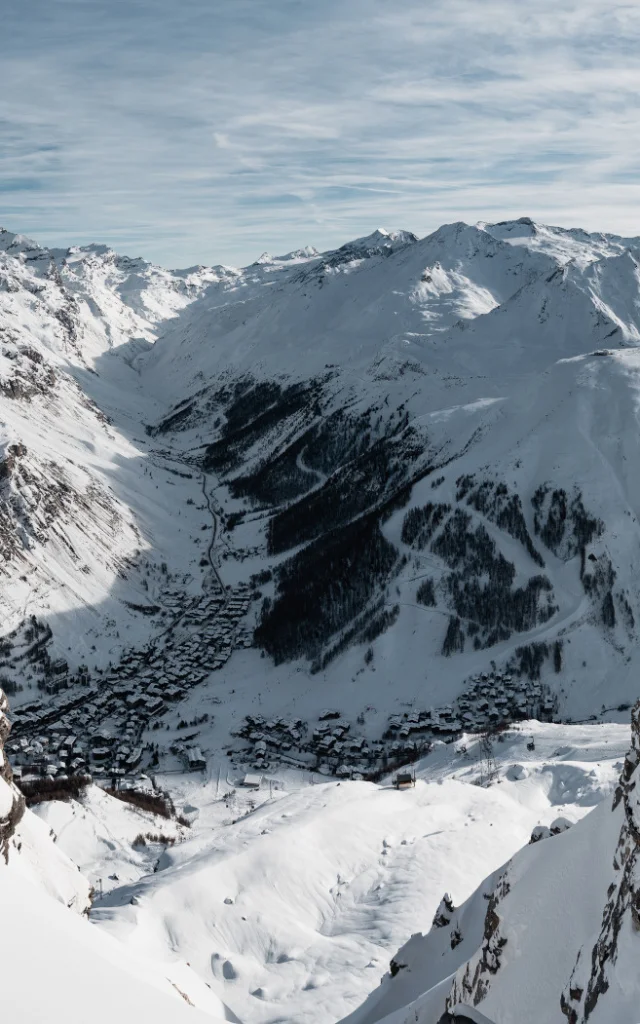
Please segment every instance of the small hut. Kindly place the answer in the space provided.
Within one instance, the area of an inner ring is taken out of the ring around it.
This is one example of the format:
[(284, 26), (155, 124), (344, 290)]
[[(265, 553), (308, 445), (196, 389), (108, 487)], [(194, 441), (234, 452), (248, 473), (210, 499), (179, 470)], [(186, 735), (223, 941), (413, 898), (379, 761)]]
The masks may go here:
[(187, 756), (189, 768), (190, 771), (198, 771), (206, 769), (206, 760), (203, 756), (199, 747), (194, 746), (187, 749)]
[(244, 776), (241, 785), (245, 788), (256, 790), (260, 789), (262, 781), (262, 775), (249, 773)]
[(394, 780), (394, 787), (399, 790), (411, 788), (415, 786), (415, 775), (408, 772), (398, 773)]

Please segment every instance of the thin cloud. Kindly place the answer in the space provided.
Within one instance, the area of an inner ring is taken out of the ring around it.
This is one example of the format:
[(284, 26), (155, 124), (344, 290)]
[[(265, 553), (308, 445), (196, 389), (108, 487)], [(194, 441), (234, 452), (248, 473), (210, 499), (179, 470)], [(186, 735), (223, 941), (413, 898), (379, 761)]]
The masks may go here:
[(383, 223), (425, 233), (445, 221), (522, 215), (626, 234), (640, 233), (637, 209), (640, 155), (636, 132), (639, 88), (640, 7), (598, 0), (517, 4), (510, 0), (412, 0), (393, 6), (384, 0), (327, 0), (322, 6), (282, 0), (266, 5), (247, 0), (182, 0), (130, 0), (126, 5), (106, 0), (31, 0), (5, 13), (0, 71), (0, 222), (53, 244), (105, 240), (118, 249), (172, 265), (206, 262), (248, 263), (262, 251), (286, 251), (303, 244), (333, 246)]

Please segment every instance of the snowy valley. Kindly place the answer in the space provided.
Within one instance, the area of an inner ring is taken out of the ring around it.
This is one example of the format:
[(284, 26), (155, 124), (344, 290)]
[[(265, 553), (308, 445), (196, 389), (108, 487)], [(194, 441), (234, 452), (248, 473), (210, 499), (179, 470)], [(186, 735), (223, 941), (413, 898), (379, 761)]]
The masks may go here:
[[(632, 964), (638, 941), (637, 711), (630, 740), (630, 711), (638, 697), (640, 597), (640, 492), (637, 443), (640, 384), (640, 240), (544, 226), (525, 219), (499, 224), (447, 224), (428, 237), (380, 230), (324, 254), (310, 247), (241, 268), (218, 266), (169, 271), (96, 245), (55, 251), (7, 231), (0, 233), (0, 537), (2, 552), (0, 685), (10, 699), (11, 734), (0, 731), (15, 780), (31, 807), (24, 812), (7, 770), (4, 889), (47, 920), (43, 945), (71, 944), (89, 962), (86, 986), (118, 988), (133, 1018), (329, 1024), (435, 1024), (458, 1005), (474, 1006), (493, 1022), (633, 1022), (640, 989)], [(64, 1003), (63, 967), (46, 968)], [(41, 1020), (36, 1003), (14, 1020)], [(409, 774), (406, 791), (393, 787), (398, 772)]]

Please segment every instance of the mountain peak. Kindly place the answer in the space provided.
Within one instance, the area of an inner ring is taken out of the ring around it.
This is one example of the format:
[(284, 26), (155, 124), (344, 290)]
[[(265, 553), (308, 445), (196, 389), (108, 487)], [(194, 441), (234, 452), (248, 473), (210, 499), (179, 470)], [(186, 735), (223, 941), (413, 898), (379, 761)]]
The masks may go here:
[(539, 232), (539, 227), (528, 215), (512, 220), (506, 220), (494, 223), (483, 221), (477, 222), (476, 227), (495, 239), (511, 243), (525, 243), (529, 240), (535, 239)]
[(336, 250), (326, 254), (339, 262), (348, 259), (360, 259), (372, 256), (389, 255), (418, 241), (417, 236), (410, 231), (402, 230), (389, 230), (382, 228), (377, 228), (370, 235), (358, 237), (345, 243)]
[(43, 250), (42, 246), (34, 240), (27, 236), (22, 234), (14, 233), (3, 227), (0, 227), (0, 251), (10, 251), (14, 254), (21, 251)]

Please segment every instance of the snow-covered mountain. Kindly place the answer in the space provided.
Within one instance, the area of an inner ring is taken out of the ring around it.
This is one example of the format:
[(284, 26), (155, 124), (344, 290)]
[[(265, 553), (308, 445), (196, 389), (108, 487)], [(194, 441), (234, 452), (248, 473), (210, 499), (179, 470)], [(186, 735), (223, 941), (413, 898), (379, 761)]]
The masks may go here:
[[(368, 722), (368, 706), (383, 714), (444, 709), (443, 730), (531, 714), (585, 717), (634, 699), (639, 497), (634, 471), (640, 242), (540, 226), (526, 220), (497, 225), (447, 225), (421, 241), (408, 232), (378, 232), (326, 254), (309, 247), (279, 258), (264, 256), (245, 269), (197, 267), (185, 272), (166, 271), (98, 246), (53, 251), (4, 231), (0, 256), (1, 401), (4, 454), (0, 502), (3, 531), (4, 682), (18, 708), (63, 681), (115, 682), (141, 675), (124, 667), (155, 658), (181, 683), (174, 661), (194, 649), (204, 629), (210, 653), (192, 658), (188, 715), (223, 681), (222, 735), (201, 739), (207, 749), (221, 749), (259, 687), (267, 693), (266, 710), (312, 723), (325, 706), (337, 705), (351, 722), (364, 715), (364, 737), (381, 740), (384, 721)], [(474, 690), (483, 671), (495, 682), (489, 695)], [(339, 750), (326, 759), (330, 771), (342, 763)], [(351, 767), (367, 775), (363, 758)]]
[[(91, 916), (101, 930), (154, 963), (187, 959), (199, 981), (147, 965), (134, 970), (135, 985), (150, 971), (174, 1013), (176, 988), (220, 1018), (227, 1002), (246, 1024), (278, 1019), (328, 1024), (353, 1010), (361, 1024), (433, 1018), (469, 998), (502, 1024), (521, 985), (520, 932), (527, 902), (548, 872), (550, 905), (590, 884), (593, 897), (567, 932), (544, 996), (549, 1021), (624, 1012), (638, 993), (612, 978), (609, 935), (596, 942), (600, 918), (620, 923), (619, 958), (634, 948), (625, 916), (608, 910), (613, 835), (633, 800), (628, 767), (613, 815), (609, 798), (628, 739), (627, 710), (637, 696), (640, 544), (637, 428), (640, 373), (640, 240), (537, 225), (527, 219), (500, 224), (446, 225), (426, 238), (382, 229), (323, 254), (309, 246), (277, 258), (266, 253), (249, 266), (167, 271), (97, 246), (54, 251), (8, 231), (0, 234), (0, 608), (0, 683), (11, 696), (14, 730), (6, 745), (19, 783), (91, 773), (96, 783), (77, 800), (43, 803), (17, 827), (54, 831), (56, 857), (71, 857), (101, 892)], [(124, 782), (148, 794), (167, 789), (182, 816), (163, 825), (104, 792)], [(50, 946), (61, 928), (81, 948), (88, 924), (42, 910), (40, 892), (23, 903), (46, 917)], [(435, 916), (448, 921), (402, 948), (392, 977), (358, 1010), (394, 951)], [(559, 815), (575, 822), (597, 802), (602, 805), (570, 829), (517, 852), (536, 826), (550, 826)], [(393, 769), (415, 763), (418, 784), (405, 794), (388, 789)], [(3, 773), (5, 847), (21, 800)], [(90, 955), (126, 967), (120, 945)], [(13, 863), (37, 864), (32, 836)], [(505, 926), (485, 937), (487, 905)], [(113, 981), (100, 965), (97, 988)], [(626, 900), (631, 884), (621, 855)]]
[(174, 321), (144, 360), (144, 378), (157, 394), (167, 378), (185, 395), (151, 433), (201, 457), (233, 526), (233, 543), (249, 552), (256, 570), (276, 572), (256, 637), (278, 664), (307, 658), (329, 692), (363, 673), (375, 692), (400, 686), (404, 699), (432, 704), (459, 695), (470, 673), (495, 661), (512, 672), (533, 661), (560, 713), (586, 715), (634, 696), (627, 659), (635, 656), (637, 528), (637, 499), (627, 444), (635, 445), (638, 277), (635, 242), (525, 224), (492, 226), (448, 225), (420, 242), (403, 234), (393, 250), (343, 262), (326, 253), (293, 270), (276, 260), (258, 274), (254, 266), (213, 301), (212, 289)]

